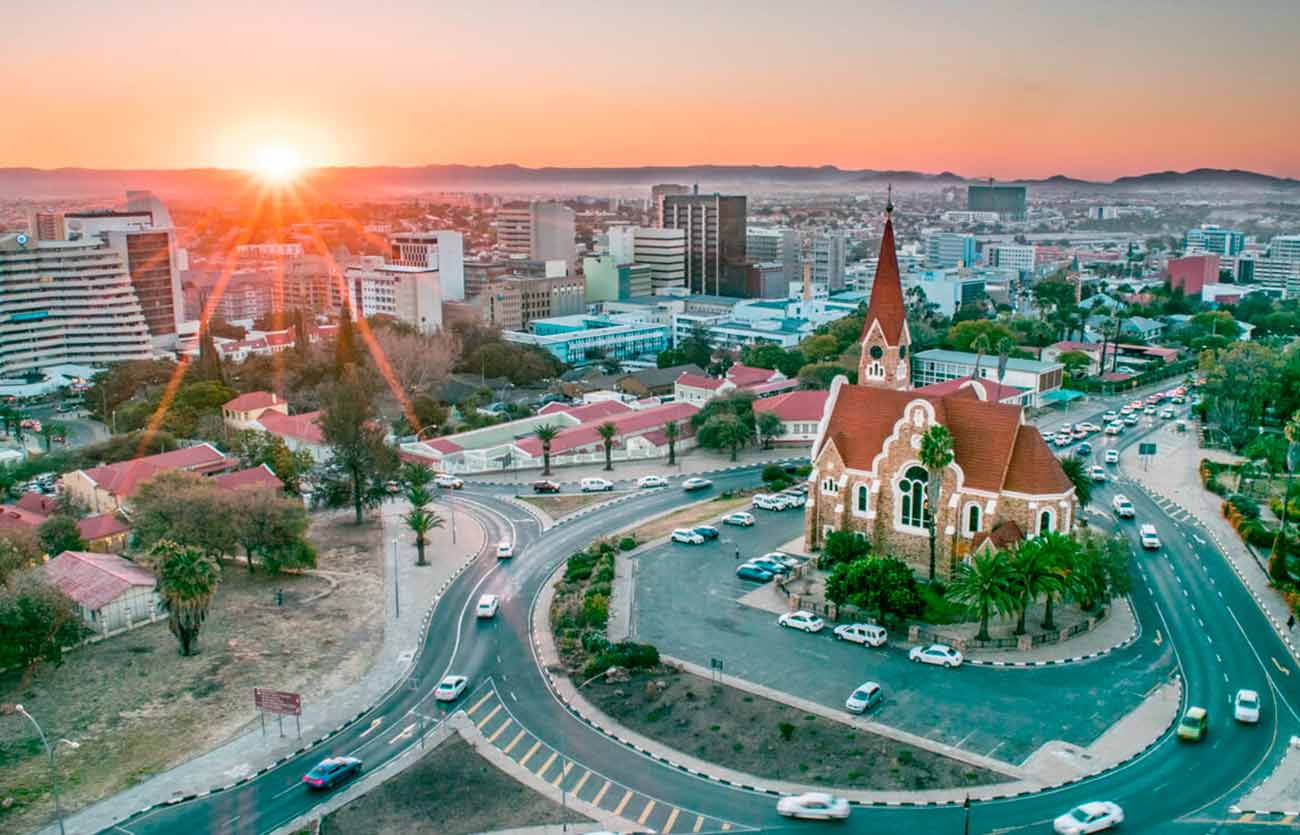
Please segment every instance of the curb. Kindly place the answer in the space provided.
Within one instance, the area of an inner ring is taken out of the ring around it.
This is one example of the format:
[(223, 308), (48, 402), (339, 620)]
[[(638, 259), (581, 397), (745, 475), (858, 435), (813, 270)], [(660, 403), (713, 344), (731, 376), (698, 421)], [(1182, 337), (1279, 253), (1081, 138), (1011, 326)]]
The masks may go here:
[(1124, 649), (1133, 644), (1139, 637), (1142, 631), (1141, 626), (1130, 601), (1129, 607), (1134, 621), (1134, 627), (1130, 634), (1123, 640), (1105, 649), (1083, 655), (1040, 661), (1015, 662), (982, 660), (967, 658), (963, 663), (977, 666), (996, 668), (1031, 668), (1036, 667), (1059, 666), (1094, 660)]
[[(760, 468), (774, 464), (801, 463), (807, 463), (807, 457), (792, 456), (759, 462), (744, 464), (739, 463), (734, 465), (712, 469), (688, 472), (682, 472), (680, 476), (687, 477), (717, 475), (742, 470)], [(467, 485), (498, 487), (517, 487), (524, 486), (526, 482), (513, 480), (509, 481), (479, 480), (470, 475), (471, 481), (465, 481)], [(580, 484), (580, 479), (555, 482), (563, 486), (567, 485), (572, 486)]]

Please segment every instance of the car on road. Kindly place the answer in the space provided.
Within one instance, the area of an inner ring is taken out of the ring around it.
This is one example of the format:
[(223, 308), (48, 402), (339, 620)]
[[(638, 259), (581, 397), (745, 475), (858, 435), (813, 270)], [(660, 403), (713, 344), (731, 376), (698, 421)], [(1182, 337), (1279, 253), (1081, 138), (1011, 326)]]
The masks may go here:
[(612, 491), (614, 487), (613, 482), (607, 479), (597, 477), (583, 478), (580, 483), (580, 491), (585, 493), (598, 492), (605, 492)]
[(887, 632), (884, 627), (875, 624), (853, 623), (836, 626), (832, 632), (834, 639), (862, 644), (867, 647), (881, 647), (887, 642)]
[(1104, 454), (1104, 460), (1106, 464), (1119, 464), (1119, 451), (1115, 449), (1107, 449)]
[(684, 491), (689, 492), (704, 490), (712, 487), (713, 482), (711, 480), (699, 477), (686, 478), (682, 483), (682, 487)]
[(700, 535), (706, 540), (713, 540), (718, 538), (720, 534), (719, 529), (711, 525), (700, 525), (693, 528), (694, 532)]
[(674, 530), (671, 535), (671, 540), (676, 543), (680, 543), (694, 545), (699, 545), (704, 544), (705, 540), (704, 536), (692, 529), (686, 528), (680, 528)]
[(1120, 409), (1119, 414), (1120, 418), (1126, 417), (1132, 414), (1135, 408), (1131, 405), (1125, 405)]
[(464, 481), (458, 477), (450, 474), (440, 474), (434, 478), (435, 485), (442, 488), (459, 489), (464, 489)]
[(844, 820), (850, 815), (850, 805), (846, 799), (825, 792), (809, 792), (799, 795), (783, 797), (778, 801), (777, 808), (778, 813), (787, 817), (812, 820)]
[(668, 486), (668, 481), (664, 477), (657, 475), (649, 475), (641, 477), (637, 481), (637, 487), (642, 489), (649, 488), (655, 488)]
[(1139, 422), (1139, 417), (1135, 414), (1130, 414), (1123, 419), (1123, 423), (1127, 426), (1136, 426)]
[(1159, 416), (1162, 420), (1167, 420), (1175, 418), (1175, 410), (1170, 407), (1166, 407), (1160, 411)]
[(1139, 537), (1141, 546), (1145, 549), (1150, 550), (1156, 550), (1160, 548), (1161, 544), (1157, 530), (1153, 524), (1149, 523), (1143, 523), (1139, 529)]
[(1074, 451), (1074, 453), (1077, 457), (1084, 458), (1091, 456), (1092, 452), (1092, 448), (1090, 444), (1086, 442), (1079, 444)]
[(774, 573), (758, 566), (749, 563), (745, 563), (737, 567), (735, 573), (738, 578), (745, 580), (760, 582), (769, 582), (774, 578)]
[(496, 548), (496, 555), (497, 559), (505, 559), (512, 558), (515, 552), (513, 543), (506, 541), (500, 541)]
[(1115, 421), (1119, 417), (1119, 413), (1114, 410), (1109, 410), (1103, 413), (1102, 418), (1103, 423), (1110, 423)]
[(1124, 429), (1124, 424), (1118, 420), (1107, 425), (1104, 431), (1105, 435), (1115, 436), (1120, 435)]
[(549, 494), (561, 492), (561, 485), (557, 482), (550, 480), (539, 480), (532, 483), (532, 488), (535, 493), (542, 494)]
[(753, 515), (747, 512), (733, 512), (722, 519), (723, 524), (746, 527), (755, 525), (755, 519)]
[(1143, 410), (1143, 414), (1149, 416), (1155, 416), (1157, 413), (1157, 408), (1153, 405), (1147, 405)]
[(1258, 692), (1248, 689), (1239, 689), (1236, 694), (1234, 700), (1234, 719), (1239, 722), (1251, 724), (1258, 723), (1260, 718), (1260, 698)]
[(1134, 518), (1135, 514), (1135, 510), (1133, 505), (1129, 499), (1123, 494), (1117, 494), (1112, 501), (1112, 507), (1117, 517), (1122, 518)]
[(1089, 421), (1086, 421), (1075, 425), (1088, 433), (1095, 433), (1100, 431), (1101, 427)]
[(883, 691), (879, 684), (873, 681), (868, 681), (857, 687), (846, 700), (845, 707), (851, 713), (860, 714), (883, 701)]
[(1061, 447), (1070, 445), (1074, 440), (1072, 435), (1068, 434), (1057, 434), (1053, 439), (1054, 446)]
[(807, 498), (805, 494), (795, 489), (791, 488), (783, 491), (777, 495), (786, 499), (789, 507), (803, 508), (806, 504)]
[(494, 594), (483, 594), (479, 600), (476, 609), (476, 617), (483, 619), (492, 618), (496, 615), (500, 605), (500, 599), (498, 595)]
[(821, 632), (825, 625), (823, 619), (810, 612), (804, 610), (782, 614), (777, 621), (779, 626), (795, 629), (811, 633)]
[(1085, 803), (1056, 818), (1053, 822), (1053, 831), (1059, 835), (1086, 835), (1110, 829), (1123, 822), (1124, 814), (1120, 806), (1112, 802), (1100, 801)]
[(302, 778), (302, 782), (310, 789), (328, 790), (340, 783), (360, 773), (362, 769), (362, 761), (356, 757), (346, 756), (328, 757), (321, 761)]
[(438, 683), (434, 690), (435, 700), (446, 702), (454, 701), (463, 694), (468, 684), (468, 677), (461, 675), (448, 675)]
[(1208, 730), (1208, 712), (1205, 708), (1197, 706), (1190, 706), (1185, 711), (1177, 727), (1176, 733), (1178, 738), (1183, 741), (1196, 742), (1203, 740)]
[(1093, 465), (1090, 467), (1089, 474), (1090, 478), (1093, 482), (1100, 483), (1104, 483), (1107, 479), (1106, 470), (1100, 465)]
[(954, 668), (960, 666), (963, 660), (962, 654), (950, 646), (938, 643), (912, 648), (909, 652), (909, 660), (919, 663), (942, 666), (946, 668)]

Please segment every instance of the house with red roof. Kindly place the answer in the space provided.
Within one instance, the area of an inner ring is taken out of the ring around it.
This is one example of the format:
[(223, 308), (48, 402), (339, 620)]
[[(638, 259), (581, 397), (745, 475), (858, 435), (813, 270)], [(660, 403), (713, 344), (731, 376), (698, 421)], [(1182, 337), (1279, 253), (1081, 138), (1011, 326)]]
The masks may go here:
[(322, 463), (329, 459), (329, 452), (318, 420), (322, 413), (318, 410), (294, 415), (290, 415), (274, 411), (265, 412), (252, 424), (250, 428), (280, 437), (291, 451), (306, 450), (317, 463)]
[(287, 415), (289, 411), (288, 402), (271, 392), (256, 391), (243, 394), (222, 405), (222, 414), (224, 423), (233, 430), (252, 429), (254, 424), (262, 415), (272, 412)]
[(67, 473), (62, 476), (61, 484), (75, 502), (97, 513), (110, 513), (123, 509), (140, 485), (161, 472), (174, 471), (186, 471), (208, 476), (231, 471), (239, 466), (238, 460), (227, 456), (213, 445), (207, 442), (163, 453)]
[(89, 628), (100, 634), (107, 634), (151, 622), (161, 617), (163, 612), (153, 572), (116, 554), (73, 551), (64, 551), (41, 567), (47, 580), (72, 600)]
[[(38, 493), (28, 492), (12, 505), (0, 505), (0, 529), (20, 529), (36, 535), (41, 525), (57, 512), (56, 502), (50, 497)], [(78, 529), (89, 550), (102, 553), (116, 552), (125, 548), (130, 528), (115, 512), (87, 516), (77, 520)]]
[(804, 390), (783, 393), (770, 397), (755, 400), (753, 406), (755, 416), (767, 413), (775, 414), (781, 421), (782, 433), (772, 441), (779, 446), (809, 445), (816, 439), (819, 425), (823, 417), (829, 392), (825, 390)]
[[(819, 549), (830, 531), (854, 531), (871, 540), (875, 552), (896, 555), (922, 574), (929, 574), (929, 532), (932, 515), (936, 532), (936, 575), (945, 579), (979, 547), (1010, 547), (1020, 540), (1053, 531), (1071, 532), (1078, 512), (1074, 486), (1036, 428), (1025, 423), (1024, 410), (1001, 385), (985, 379), (949, 380), (919, 389), (912, 387), (910, 342), (895, 252), (891, 202), (887, 207), (879, 260), (864, 329), (857, 385), (840, 376), (831, 384), (812, 449), (809, 499), (805, 509), (805, 546)], [(939, 475), (938, 506), (931, 508), (928, 488), (931, 474), (918, 458), (922, 436), (935, 425), (946, 427), (953, 440), (953, 460)]]

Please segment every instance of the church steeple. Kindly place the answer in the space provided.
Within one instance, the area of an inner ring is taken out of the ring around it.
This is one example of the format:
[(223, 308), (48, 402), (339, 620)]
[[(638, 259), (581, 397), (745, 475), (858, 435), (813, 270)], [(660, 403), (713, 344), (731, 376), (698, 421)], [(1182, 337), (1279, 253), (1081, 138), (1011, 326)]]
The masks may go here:
[(862, 351), (859, 364), (858, 384), (900, 389), (910, 388), (910, 363), (908, 357), (910, 342), (892, 223), (892, 187), (890, 185), (885, 210), (885, 221), (876, 273), (864, 325)]

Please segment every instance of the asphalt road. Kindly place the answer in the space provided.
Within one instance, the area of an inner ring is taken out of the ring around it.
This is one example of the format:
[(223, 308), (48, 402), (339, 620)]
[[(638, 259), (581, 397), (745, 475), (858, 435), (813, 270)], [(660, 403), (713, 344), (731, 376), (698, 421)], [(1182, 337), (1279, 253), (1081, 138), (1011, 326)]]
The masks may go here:
[[(413, 667), (414, 686), (402, 688), (357, 723), (323, 746), (235, 789), (147, 813), (109, 831), (136, 833), (190, 832), (267, 833), (322, 801), (299, 785), (302, 773), (330, 754), (357, 753), (372, 769), (416, 742), (419, 715), (439, 715), (428, 694), (446, 671), (471, 675), (475, 687), (490, 680), (496, 695), (483, 689), (461, 703), (488, 733), (507, 718), (527, 733), (510, 755), (538, 768), (589, 800), (601, 783), (620, 783), (598, 803), (644, 819), (647, 826), (688, 833), (697, 819), (711, 831), (717, 821), (767, 832), (813, 830), (818, 825), (787, 822), (775, 814), (772, 798), (710, 782), (661, 765), (606, 738), (568, 714), (549, 694), (528, 640), (529, 610), (549, 572), (574, 550), (614, 529), (689, 500), (675, 487), (639, 495), (539, 535), (537, 524), (489, 491), (466, 490), (462, 503), (483, 518), (494, 536), (511, 529), (520, 554), (508, 563), (483, 558), (457, 579), (436, 609), (424, 648)], [(1022, 798), (978, 803), (968, 812), (970, 833), (1047, 832), (1052, 817), (1085, 800), (1112, 799), (1125, 806), (1129, 832), (1207, 833), (1225, 831), (1225, 807), (1277, 764), (1292, 734), (1300, 734), (1300, 671), (1221, 555), (1190, 524), (1172, 520), (1138, 489), (1120, 484), (1137, 506), (1139, 520), (1155, 520), (1164, 541), (1160, 553), (1137, 553), (1139, 615), (1173, 647), (1188, 702), (1210, 708), (1209, 739), (1198, 745), (1179, 744), (1169, 734), (1147, 753), (1117, 769), (1082, 783)], [(843, 829), (850, 832), (962, 833), (963, 809), (952, 806), (857, 809)], [(1255, 727), (1236, 726), (1228, 705), (1238, 687), (1253, 687), (1265, 694), (1263, 720)], [(506, 601), (495, 623), (478, 623), (471, 610), (480, 593), (501, 593)], [(718, 489), (756, 481), (757, 467), (714, 477)], [(1072, 668), (1081, 676), (1108, 677), (1111, 664), (1106, 659)], [(1003, 671), (1007, 697), (1017, 689), (1021, 671)], [(1230, 821), (1233, 831), (1271, 831), (1264, 827)], [(1141, 426), (1119, 438), (1121, 446), (1138, 441)], [(1108, 507), (1110, 485), (1099, 492), (1094, 507)], [(1118, 525), (1137, 543), (1134, 524)], [(515, 737), (503, 729), (498, 748)], [(486, 716), (495, 700), (504, 711)], [(1097, 419), (1081, 410), (1077, 419)], [(995, 685), (987, 698), (1000, 698)]]

